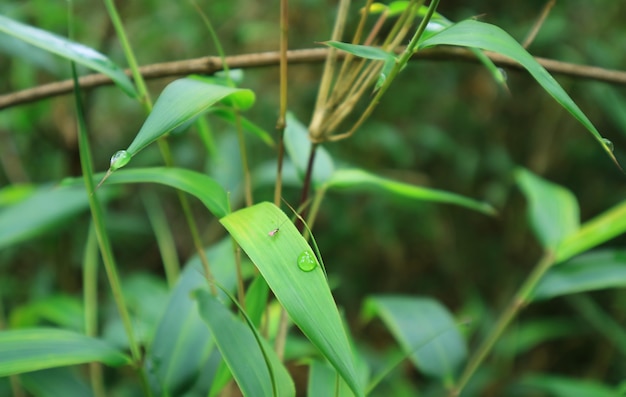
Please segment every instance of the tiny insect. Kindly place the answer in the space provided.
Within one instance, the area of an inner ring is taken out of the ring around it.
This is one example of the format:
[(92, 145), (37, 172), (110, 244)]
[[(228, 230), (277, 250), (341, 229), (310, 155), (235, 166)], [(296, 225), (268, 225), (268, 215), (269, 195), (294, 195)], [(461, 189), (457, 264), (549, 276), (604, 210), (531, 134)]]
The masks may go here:
[(286, 219), (276, 228), (268, 232), (268, 236), (272, 237), (276, 235), (279, 231), (281, 226), (287, 221), (289, 220), (287, 219)]

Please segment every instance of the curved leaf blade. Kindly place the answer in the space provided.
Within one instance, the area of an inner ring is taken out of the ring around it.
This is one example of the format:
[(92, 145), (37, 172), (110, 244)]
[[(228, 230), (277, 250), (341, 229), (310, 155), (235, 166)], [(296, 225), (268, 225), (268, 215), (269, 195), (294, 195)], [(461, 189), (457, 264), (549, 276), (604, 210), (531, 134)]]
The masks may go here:
[(104, 55), (87, 46), (70, 40), (44, 30), (33, 27), (0, 15), (0, 31), (46, 51), (50, 52), (104, 74), (111, 78), (122, 90), (132, 98), (136, 98), (138, 94), (133, 84), (124, 71)]
[(583, 224), (576, 233), (572, 234), (561, 243), (556, 253), (556, 262), (562, 262), (580, 253), (584, 252), (626, 232), (626, 202), (623, 202)]
[(496, 210), (488, 203), (481, 202), (456, 194), (439, 190), (422, 187), (396, 181), (378, 176), (359, 169), (345, 169), (335, 171), (326, 185), (328, 189), (353, 189), (360, 190), (372, 188), (401, 197), (417, 200), (437, 202), (457, 205), (481, 212), (488, 215), (492, 215), (496, 214)]
[[(155, 332), (154, 338), (146, 354), (146, 367), (155, 395), (184, 395), (187, 389), (200, 375), (204, 366), (212, 364), (207, 362), (215, 349), (213, 339), (199, 313), (197, 300), (192, 297), (192, 292), (207, 285), (206, 278), (202, 275), (203, 271), (200, 259), (196, 256), (187, 263), (170, 296)], [(236, 281), (234, 256), (230, 239), (224, 240), (205, 251), (211, 265), (211, 273), (221, 285), (230, 290), (235, 287)]]
[(568, 190), (563, 187), (544, 180), (525, 169), (520, 168), (515, 171), (515, 180), (528, 200), (528, 220), (537, 238), (544, 248), (555, 250), (565, 238), (575, 233), (579, 227), (579, 208), (575, 196)]
[(455, 24), (423, 40), (419, 45), (420, 49), (426, 48), (438, 45), (451, 45), (477, 48), (502, 54), (520, 63), (545, 90), (550, 95), (587, 129), (599, 143), (615, 164), (619, 165), (612, 151), (607, 145), (598, 131), (593, 124), (559, 84), (519, 43), (503, 30), (496, 26), (474, 20), (467, 20)]
[(533, 292), (533, 300), (548, 299), (559, 296), (601, 289), (626, 287), (626, 251), (620, 250), (604, 250), (587, 253), (558, 266), (551, 267), (541, 280)]
[(87, 194), (83, 188), (67, 186), (53, 187), (48, 186), (39, 189), (24, 200), (3, 209), (0, 213), (0, 249), (21, 242), (50, 230), (64, 221), (86, 210), (89, 206)]
[[(323, 271), (319, 265), (311, 271), (306, 272), (299, 269), (297, 264), (298, 258), (305, 251), (314, 252), (285, 214), (273, 204), (265, 202), (232, 213), (219, 220), (255, 264), (278, 300), (290, 316), (292, 320), (335, 368), (357, 396), (363, 396), (363, 390), (356, 372), (351, 349), (346, 332)], [(278, 227), (279, 231), (270, 235)]]
[[(286, 369), (264, 338), (259, 340), (263, 343), (262, 351), (252, 330), (232, 313), (228, 309), (206, 290), (198, 290), (195, 295), (198, 300), (200, 313), (205, 322), (209, 327), (222, 356), (228, 365), (244, 396), (295, 396), (295, 387)], [(268, 364), (272, 367), (273, 378), (276, 386), (276, 395), (274, 391), (271, 375), (268, 369)], [(266, 364), (264, 353), (268, 358), (270, 362)]]
[(106, 183), (111, 184), (146, 183), (156, 183), (166, 185), (185, 192), (199, 199), (207, 208), (212, 213), (217, 217), (221, 217), (230, 212), (229, 207), (227, 193), (217, 182), (208, 176), (195, 171), (180, 168), (168, 167), (153, 167), (149, 168), (140, 168), (124, 170), (115, 172), (108, 178)]
[(44, 369), (94, 362), (100, 362), (110, 366), (119, 366), (131, 364), (131, 359), (120, 351), (108, 345), (104, 341), (66, 330), (47, 328), (30, 329), (10, 330), (0, 332), (0, 377)]
[(157, 100), (152, 111), (142, 126), (136, 137), (126, 150), (131, 157), (147, 146), (177, 127), (205, 112), (216, 103), (223, 100), (229, 99), (233, 105), (242, 110), (249, 108), (254, 103), (255, 97), (253, 91), (246, 89), (241, 89), (208, 83), (194, 78), (183, 78), (170, 83), (163, 91)]
[(353, 44), (335, 41), (327, 41), (322, 43), (324, 44), (356, 56), (362, 58), (374, 60), (388, 61), (396, 59), (395, 58), (394, 54), (387, 52), (380, 48), (371, 46)]
[(432, 299), (407, 296), (375, 296), (367, 299), (364, 309), (366, 318), (377, 315), (382, 319), (403, 349), (407, 353), (413, 352), (410, 357), (416, 367), (425, 374), (447, 381), (452, 380), (456, 371), (466, 358), (467, 354), (467, 347), (452, 316), (444, 306)]

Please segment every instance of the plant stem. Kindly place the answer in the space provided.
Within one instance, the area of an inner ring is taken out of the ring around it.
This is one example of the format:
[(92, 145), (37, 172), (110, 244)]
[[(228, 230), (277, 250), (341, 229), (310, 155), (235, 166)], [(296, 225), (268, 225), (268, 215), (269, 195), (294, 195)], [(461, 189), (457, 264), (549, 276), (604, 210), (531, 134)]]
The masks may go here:
[(138, 90), (140, 103), (144, 106), (144, 109), (148, 112), (151, 110), (152, 106), (151, 100), (144, 80), (141, 74), (135, 57), (127, 37), (113, 0), (105, 0), (104, 3), (117, 35), (119, 39), (129, 66), (133, 78)]
[(440, 0), (432, 0), (426, 13), (410, 42), (405, 49), (390, 72), (385, 81), (360, 117), (348, 132), (328, 137), (328, 141), (336, 141), (350, 137), (372, 113), (396, 76), (400, 71), (408, 62), (415, 52), (420, 39), (437, 7)]
[[(89, 228), (83, 260), (83, 294), (85, 321), (84, 326), (86, 335), (94, 337), (97, 335), (97, 326), (98, 300), (97, 296), (98, 266), (98, 260), (99, 256), (96, 232), (92, 223)], [(102, 364), (97, 362), (89, 363), (89, 373), (92, 390), (95, 397), (106, 397), (106, 392), (104, 386)]]
[(142, 358), (139, 345), (135, 338), (129, 313), (127, 308), (119, 279), (116, 264), (106, 229), (104, 214), (96, 193), (93, 178), (93, 169), (91, 153), (80, 95), (75, 64), (72, 62), (72, 71), (75, 81), (75, 104), (76, 104), (79, 135), (78, 140), (81, 166), (94, 226), (102, 257), (114, 300), (120, 315), (128, 340), (132, 358), (140, 377), (145, 395), (152, 396), (151, 390), (148, 385), (144, 369), (141, 364)]
[(280, 104), (279, 115), (276, 126), (278, 137), (277, 168), (277, 172), (274, 195), (274, 204), (280, 207), (280, 199), (282, 196), (282, 173), (284, 154), (284, 131), (286, 127), (286, 117), (288, 101), (288, 59), (287, 55), (288, 49), (288, 0), (281, 0), (280, 7), (280, 100)]
[(522, 285), (498, 320), (491, 332), (485, 340), (471, 357), (468, 362), (455, 387), (450, 391), (449, 396), (451, 397), (459, 395), (470, 379), (492, 349), (512, 320), (517, 315), (520, 310), (530, 302), (532, 293), (537, 284), (546, 272), (554, 263), (554, 253), (551, 251), (546, 251), (531, 273)]

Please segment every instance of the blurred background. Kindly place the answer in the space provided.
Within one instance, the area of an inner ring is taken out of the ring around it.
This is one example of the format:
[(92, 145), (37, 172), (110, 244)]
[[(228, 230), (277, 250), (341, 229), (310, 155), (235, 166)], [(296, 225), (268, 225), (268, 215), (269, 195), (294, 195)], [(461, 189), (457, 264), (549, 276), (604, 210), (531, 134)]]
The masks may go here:
[[(481, 65), (456, 61), (414, 61), (401, 73), (371, 118), (353, 138), (325, 146), (339, 166), (356, 166), (391, 178), (458, 193), (493, 204), (500, 214), (492, 218), (458, 207), (407, 202), (368, 193), (331, 193), (324, 201), (314, 232), (330, 273), (336, 281), (335, 299), (344, 307), (357, 338), (377, 344), (389, 338), (382, 326), (361, 324), (357, 317), (364, 296), (381, 293), (406, 294), (435, 297), (468, 324), (468, 333), (475, 336), (488, 328), (542, 253), (526, 223), (524, 199), (512, 182), (512, 170), (519, 165), (571, 190), (580, 202), (581, 220), (587, 220), (622, 201), (626, 193), (625, 178), (589, 134), (524, 72), (507, 71), (510, 94), (500, 90)], [(56, 183), (66, 177), (80, 175), (73, 98), (65, 95), (0, 111), (0, 185)], [(600, 336), (571, 301), (559, 298), (530, 307), (518, 317), (517, 324), (567, 319), (519, 353), (508, 373), (532, 371), (593, 378), (610, 383), (622, 382), (625, 366), (609, 340)], [(45, 235), (0, 252), (0, 288), (7, 314), (21, 303), (59, 291), (77, 295), (81, 288), (80, 268), (89, 217), (86, 213)], [(612, 69), (626, 69), (626, 32), (623, 28), (626, 3), (607, 0), (594, 1), (557, 1), (529, 50), (535, 56)], [(179, 60), (217, 54), (203, 21), (189, 1), (139, 0), (117, 4), (140, 64)], [(163, 200), (182, 263), (194, 253), (174, 192), (152, 186), (137, 186), (109, 205), (109, 226), (123, 275), (146, 272), (161, 278), (162, 268), (157, 246), (139, 196), (141, 188), (156, 191)], [(227, 55), (278, 50), (278, 0), (197, 1), (214, 25)], [(105, 171), (111, 154), (129, 144), (145, 118), (142, 107), (112, 86), (88, 91), (86, 103), (97, 171)], [(614, 143), (617, 160), (626, 161), (626, 120), (624, 87), (563, 76), (555, 77), (606, 138)], [(0, 94), (68, 78), (70, 69), (63, 60), (0, 35)], [(220, 158), (209, 158), (194, 132), (171, 137), (177, 165), (205, 171), (234, 190), (241, 179), (236, 133), (227, 124), (211, 121)], [(546, 3), (542, 1), (507, 2), (484, 0), (469, 2), (443, 0), (438, 11), (454, 22), (473, 17), (501, 27), (522, 42)], [(336, 1), (307, 0), (290, 3), (290, 48), (316, 48), (330, 36), (336, 10)], [(75, 40), (97, 49), (125, 67), (123, 55), (102, 3), (90, 0), (75, 3)], [(246, 117), (273, 134), (278, 112), (278, 67), (246, 69), (241, 86), (255, 90), (258, 100)], [(0, 14), (65, 36), (67, 31), (67, 1), (5, 1), (0, 4)], [(290, 66), (289, 109), (305, 124), (309, 123), (321, 72), (321, 64)], [(614, 289), (590, 294), (610, 316), (624, 324), (626, 293)], [(249, 135), (246, 139), (253, 169), (274, 163), (275, 151)], [(193, 206), (208, 245), (224, 236), (224, 229), (195, 201)], [(137, 157), (136, 166), (161, 163), (155, 146)], [(255, 194), (256, 201), (272, 199), (273, 185), (259, 182)], [(171, 78), (149, 81), (154, 100)], [(361, 2), (353, 2), (349, 31), (355, 27)], [(285, 196), (294, 202), (300, 191), (296, 186), (286, 188)], [(612, 240), (611, 246), (622, 247), (626, 238)]]

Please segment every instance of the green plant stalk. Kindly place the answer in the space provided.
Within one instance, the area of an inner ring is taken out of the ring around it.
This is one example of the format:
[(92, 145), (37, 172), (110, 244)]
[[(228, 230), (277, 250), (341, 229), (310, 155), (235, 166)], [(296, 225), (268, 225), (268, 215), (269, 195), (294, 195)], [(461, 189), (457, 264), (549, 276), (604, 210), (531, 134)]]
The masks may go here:
[(147, 112), (150, 112), (152, 107), (152, 103), (143, 77), (139, 70), (139, 67), (128, 39), (113, 0), (104, 0), (105, 6), (120, 42), (131, 71), (132, 76), (137, 87), (139, 95), (139, 100)]
[(439, 0), (432, 0), (426, 13), (419, 26), (405, 50), (397, 61), (382, 85), (358, 120), (348, 132), (329, 137), (328, 140), (335, 141), (347, 138), (354, 134), (354, 133), (372, 113), (380, 101), (381, 98), (397, 75), (408, 62), (414, 53), (419, 41), (425, 30), (428, 23), (432, 17), (439, 3)]
[(484, 341), (470, 358), (463, 371), (457, 383), (450, 391), (449, 396), (458, 396), (466, 385), (477, 369), (491, 351), (510, 323), (522, 308), (526, 306), (531, 300), (533, 291), (545, 273), (555, 262), (554, 252), (550, 251), (546, 251), (531, 273), (522, 285), (498, 320), (496, 324)]
[(198, 117), (195, 123), (198, 134), (205, 147), (206, 151), (209, 156), (215, 156), (217, 153), (216, 145), (215, 144), (209, 123), (205, 117)]
[(180, 265), (176, 251), (174, 239), (170, 229), (168, 225), (166, 217), (158, 199), (154, 194), (144, 194), (142, 197), (148, 216), (150, 222), (156, 238), (158, 247), (162, 258), (167, 282), (170, 289), (174, 287), (175, 283), (179, 276), (180, 270)]
[[(83, 260), (83, 296), (85, 315), (85, 321), (84, 326), (86, 335), (96, 337), (97, 335), (97, 329), (98, 299), (97, 295), (98, 267), (98, 259), (99, 255), (98, 248), (98, 242), (95, 230), (92, 223), (89, 228)], [(89, 363), (89, 374), (91, 386), (95, 397), (106, 397), (106, 392), (104, 386), (102, 364), (97, 362)]]
[[(288, 45), (288, 0), (281, 0), (280, 8), (280, 82), (279, 115), (276, 126), (278, 137), (277, 167), (277, 171), (274, 195), (274, 204), (280, 207), (280, 199), (282, 196), (282, 175), (284, 155), (284, 131), (286, 127), (286, 116), (288, 104), (288, 61), (287, 57)], [(278, 355), (282, 360), (282, 353)]]
[[(105, 0), (106, 7), (122, 46), (138, 90), (140, 94), (140, 101), (147, 114), (152, 110), (152, 103), (143, 78), (141, 74), (133, 52), (114, 4), (112, 0)], [(179, 191), (178, 195), (194, 244), (194, 246), (201, 260), (207, 278), (211, 278), (210, 266), (202, 248), (197, 225), (191, 213), (189, 204), (186, 196)], [(165, 163), (169, 168), (174, 164), (169, 146), (165, 139), (159, 139), (157, 142)], [(216, 294), (215, 286), (210, 289)]]
[(74, 93), (79, 131), (78, 138), (81, 167), (87, 193), (94, 226), (102, 257), (113, 296), (127, 335), (132, 358), (140, 377), (144, 393), (148, 396), (152, 395), (141, 363), (142, 359), (139, 345), (135, 338), (129, 313), (124, 298), (111, 246), (106, 231), (103, 211), (96, 194), (93, 178), (93, 169), (90, 146), (88, 140), (86, 124), (84, 119), (75, 63), (71, 63), (74, 82)]

